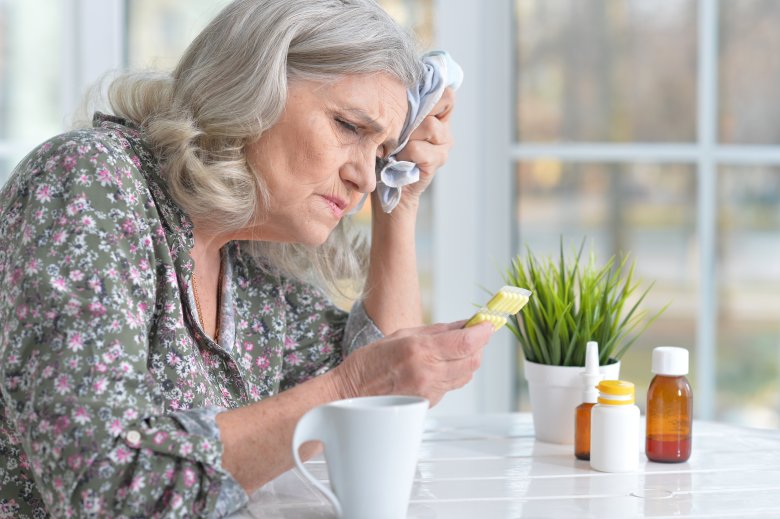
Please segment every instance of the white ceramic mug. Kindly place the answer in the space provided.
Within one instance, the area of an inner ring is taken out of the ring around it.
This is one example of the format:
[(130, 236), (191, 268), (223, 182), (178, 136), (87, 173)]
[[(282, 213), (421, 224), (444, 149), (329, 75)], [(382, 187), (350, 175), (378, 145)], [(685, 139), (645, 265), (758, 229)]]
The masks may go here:
[[(425, 416), (430, 403), (425, 398), (405, 396), (376, 396), (335, 401), (312, 409), (299, 420), (293, 436), (292, 450), (296, 465), (303, 475), (317, 487), (333, 504), (339, 517), (345, 519), (401, 519), (406, 517), (409, 500), (421, 443)], [(318, 439), (324, 446), (331, 489), (313, 477), (303, 465), (298, 452), (302, 443)]]

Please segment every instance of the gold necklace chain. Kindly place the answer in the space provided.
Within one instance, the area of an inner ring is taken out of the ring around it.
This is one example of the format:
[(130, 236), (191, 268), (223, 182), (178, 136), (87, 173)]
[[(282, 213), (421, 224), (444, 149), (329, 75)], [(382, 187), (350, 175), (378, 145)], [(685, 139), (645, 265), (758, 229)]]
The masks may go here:
[[(217, 309), (217, 314), (215, 332), (213, 341), (219, 342), (220, 323), (221, 289), (222, 269), (222, 263), (220, 260), (220, 268), (218, 276), (218, 286)], [(198, 319), (202, 329), (206, 333), (203, 315), (199, 298), (196, 277), (194, 270), (191, 278), (192, 282), (193, 294), (198, 315)]]

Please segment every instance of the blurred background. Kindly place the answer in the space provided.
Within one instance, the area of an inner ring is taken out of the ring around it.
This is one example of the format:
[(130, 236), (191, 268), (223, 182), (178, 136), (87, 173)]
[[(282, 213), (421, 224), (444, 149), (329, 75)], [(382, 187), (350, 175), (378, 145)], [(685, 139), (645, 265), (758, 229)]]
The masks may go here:
[[(449, 162), (427, 193), (419, 224), (420, 276), (428, 321), (463, 319), (501, 284), (501, 273), (513, 256), (531, 248), (537, 256), (556, 254), (560, 238), (572, 250), (585, 238), (602, 262), (614, 254), (631, 253), (644, 286), (655, 283), (645, 308), (652, 314), (670, 301), (670, 307), (623, 358), (622, 378), (636, 382), (640, 407), (650, 380), (650, 351), (657, 345), (674, 345), (689, 348), (697, 417), (760, 427), (780, 427), (780, 52), (780, 2), (773, 0), (413, 0), (384, 0), (380, 2), (395, 19), (418, 35), (423, 48), (446, 48), (464, 67), (466, 75), (452, 127), (457, 143)], [(84, 89), (107, 71), (128, 68), (171, 69), (188, 43), (227, 0), (0, 0), (0, 185), (6, 181), (16, 163), (36, 144), (68, 128)], [(495, 334), (479, 374), (469, 386), (448, 396), (435, 411), (442, 414), (528, 410), (519, 351), (507, 330)], [(359, 225), (368, 226), (367, 211), (356, 217)]]

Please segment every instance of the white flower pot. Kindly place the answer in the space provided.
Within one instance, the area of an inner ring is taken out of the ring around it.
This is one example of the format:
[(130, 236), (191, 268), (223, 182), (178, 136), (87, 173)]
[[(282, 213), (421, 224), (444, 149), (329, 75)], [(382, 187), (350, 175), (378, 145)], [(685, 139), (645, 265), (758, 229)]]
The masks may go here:
[[(582, 403), (583, 384), (581, 374), (585, 367), (547, 365), (534, 363), (524, 359), (524, 373), (528, 384), (535, 436), (537, 440), (560, 444), (573, 444), (574, 438), (575, 408)], [(605, 381), (619, 379), (620, 362), (598, 367)]]

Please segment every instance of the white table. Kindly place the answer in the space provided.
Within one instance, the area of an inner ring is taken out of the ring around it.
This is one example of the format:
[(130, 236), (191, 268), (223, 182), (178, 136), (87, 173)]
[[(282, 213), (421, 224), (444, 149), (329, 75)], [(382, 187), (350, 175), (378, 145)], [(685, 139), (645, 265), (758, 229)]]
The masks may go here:
[[(505, 414), (428, 420), (407, 517), (417, 519), (585, 518), (688, 517), (780, 518), (780, 432), (741, 428), (719, 423), (695, 422), (692, 456), (688, 462), (680, 464), (649, 463), (643, 455), (638, 472), (625, 474), (606, 474), (591, 470), (588, 462), (575, 460), (572, 446), (556, 445), (534, 441), (530, 414)], [(325, 498), (293, 470), (284, 474), (254, 494), (249, 505), (236, 518), (334, 518), (334, 513)], [(307, 463), (315, 477), (327, 481), (327, 470), (321, 457)]]

